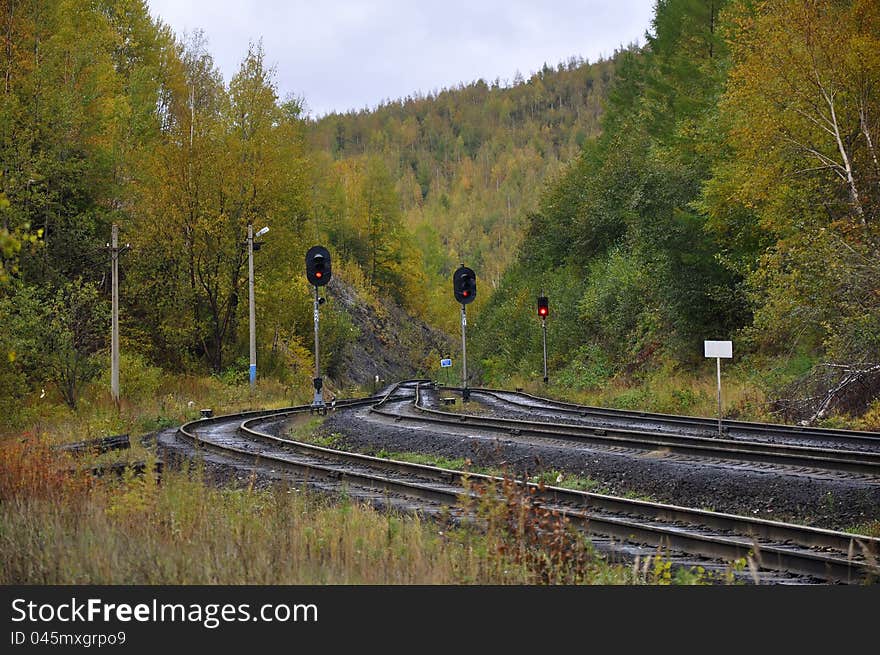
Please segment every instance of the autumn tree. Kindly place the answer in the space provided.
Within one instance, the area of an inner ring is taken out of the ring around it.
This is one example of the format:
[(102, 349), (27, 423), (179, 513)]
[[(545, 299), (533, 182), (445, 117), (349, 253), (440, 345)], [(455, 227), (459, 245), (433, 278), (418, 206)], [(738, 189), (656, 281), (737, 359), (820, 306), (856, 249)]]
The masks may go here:
[(724, 105), (731, 118), (731, 139), (742, 161), (741, 167), (750, 169), (750, 183), (740, 192), (751, 201), (772, 202), (785, 189), (784, 179), (821, 185), (829, 191), (825, 204), (835, 218), (849, 213), (861, 226), (876, 220), (880, 197), (877, 141), (880, 136), (880, 96), (876, 93), (880, 72), (880, 8), (870, 0), (838, 3), (798, 0), (794, 2), (771, 1), (758, 4), (754, 11), (742, 8), (736, 18), (730, 38), (734, 61)]
[(729, 155), (720, 160), (704, 191), (704, 204), (725, 247), (723, 260), (746, 275), (755, 314), (754, 326), (746, 332), (754, 345), (771, 352), (799, 353), (817, 361), (803, 388), (783, 391), (790, 399), (812, 397), (816, 404), (805, 403), (794, 413), (798, 418), (817, 419), (837, 400), (833, 396), (856, 384), (863, 404), (880, 385), (874, 364), (880, 361), (880, 347), (875, 336), (880, 330), (880, 308), (875, 291), (880, 235), (877, 224), (880, 192), (876, 145), (880, 121), (880, 98), (876, 92), (880, 77), (880, 12), (875, 1), (830, 2), (797, 1), (736, 5), (730, 15), (729, 40), (733, 62), (720, 117), (729, 137)]

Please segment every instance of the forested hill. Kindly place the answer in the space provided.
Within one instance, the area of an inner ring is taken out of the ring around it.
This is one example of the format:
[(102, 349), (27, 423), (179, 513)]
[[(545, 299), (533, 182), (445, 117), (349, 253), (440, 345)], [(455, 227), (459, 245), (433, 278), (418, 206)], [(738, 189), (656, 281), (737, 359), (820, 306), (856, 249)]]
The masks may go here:
[(494, 379), (541, 370), (540, 333), (532, 306), (542, 284), (550, 296), (551, 371), (556, 380), (574, 387), (600, 387), (616, 377), (638, 382), (645, 373), (701, 364), (703, 339), (732, 339), (745, 376), (768, 391), (792, 417), (818, 419), (833, 407), (862, 412), (880, 390), (880, 227), (880, 39), (880, 4), (873, 0), (848, 0), (832, 3), (801, 0), (666, 0), (659, 2), (646, 48), (622, 56), (599, 138), (590, 140), (564, 175), (544, 189), (539, 210), (529, 218), (527, 243), (482, 316), (474, 348)]
[[(124, 371), (147, 375), (154, 367), (233, 378), (248, 370), (248, 227), (272, 227), (255, 257), (256, 337), (260, 375), (304, 387), (311, 384), (312, 305), (301, 254), (321, 242), (333, 252), (333, 273), (383, 310), (390, 302), (451, 332), (458, 320), (449, 278), (460, 261), (476, 269), (479, 281), (469, 351), (491, 383), (540, 371), (540, 333), (533, 303), (542, 287), (550, 297), (550, 380), (590, 390), (621, 380), (627, 385), (702, 363), (701, 340), (732, 337), (743, 377), (795, 402), (795, 413), (816, 419), (833, 407), (864, 410), (880, 390), (880, 4), (874, 0), (658, 0), (648, 43), (592, 64), (575, 60), (506, 82), (477, 82), (352, 113), (309, 119), (298, 100), (280, 97), (275, 74), (259, 44), (248, 47), (236, 73), (224, 81), (200, 32), (183, 41), (149, 13), (145, 0), (36, 0), (7, 4), (1, 18), (6, 47), (0, 49), (0, 335), (0, 414), (11, 418), (47, 387), (71, 407), (107, 367), (110, 304), (108, 240), (114, 223), (122, 236), (120, 316)], [(344, 353), (358, 337), (351, 315), (330, 297), (321, 324), (325, 371), (343, 379)]]
[[(406, 233), (413, 235), (427, 274), (427, 291), (423, 285), (417, 292), (425, 295), (424, 310), (438, 324), (455, 319), (455, 313), (447, 311), (450, 273), (462, 261), (480, 272), (481, 291), (477, 304), (485, 302), (510, 264), (520, 242), (527, 213), (536, 208), (539, 191), (590, 140), (598, 136), (604, 101), (615, 70), (615, 58), (591, 64), (575, 57), (554, 67), (545, 65), (526, 79), (518, 72), (511, 81), (477, 81), (454, 88), (384, 103), (374, 110), (327, 115), (311, 125), (310, 137), (316, 149), (332, 158), (330, 182), (344, 188), (369, 159), (389, 172), (400, 204)], [(360, 219), (350, 201), (321, 208), (332, 238), (344, 253), (346, 236), (357, 233)]]
[[(275, 72), (260, 44), (243, 44), (239, 69), (225, 81), (200, 31), (181, 38), (151, 14), (145, 0), (35, 0), (8, 4), (1, 17), (6, 47), (0, 49), (0, 329), (0, 412), (11, 423), (44, 388), (74, 409), (108, 371), (111, 226), (117, 225), (121, 244), (119, 313), (123, 379), (154, 376), (156, 368), (237, 380), (249, 369), (248, 228), (271, 227), (254, 257), (255, 333), (259, 377), (304, 387), (312, 383), (312, 305), (302, 255), (315, 243), (324, 243), (333, 255), (333, 274), (386, 315), (400, 317), (392, 303), (439, 326), (451, 327), (458, 319), (448, 284), (452, 268), (464, 260), (480, 272), (479, 305), (485, 302), (515, 253), (527, 212), (535, 207), (539, 190), (597, 132), (602, 105), (616, 65), (613, 59), (592, 64), (576, 60), (506, 83), (481, 81), (422, 97), (391, 102), (373, 111), (310, 120), (298, 99), (280, 96)], [(357, 315), (330, 296), (321, 321), (323, 368), (333, 379), (356, 380), (344, 367), (358, 335)], [(379, 334), (378, 341), (421, 367), (418, 340)], [(363, 325), (387, 325), (375, 316)]]

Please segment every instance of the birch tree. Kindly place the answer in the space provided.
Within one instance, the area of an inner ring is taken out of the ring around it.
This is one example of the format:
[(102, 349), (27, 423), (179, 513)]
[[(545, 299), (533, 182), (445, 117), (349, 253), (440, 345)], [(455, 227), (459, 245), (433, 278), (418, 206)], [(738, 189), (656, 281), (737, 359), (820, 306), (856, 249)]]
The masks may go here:
[(880, 69), (880, 10), (873, 0), (833, 3), (817, 0), (769, 0), (758, 4), (755, 11), (741, 9), (729, 39), (734, 62), (724, 106), (733, 119), (732, 140), (745, 164), (757, 174), (756, 183), (747, 184), (754, 196), (749, 200), (761, 200), (761, 191), (784, 186), (777, 176), (810, 177), (835, 189), (844, 206), (831, 208), (836, 214), (847, 213), (862, 227), (877, 219), (878, 195), (877, 137), (880, 124), (880, 97), (876, 91)]

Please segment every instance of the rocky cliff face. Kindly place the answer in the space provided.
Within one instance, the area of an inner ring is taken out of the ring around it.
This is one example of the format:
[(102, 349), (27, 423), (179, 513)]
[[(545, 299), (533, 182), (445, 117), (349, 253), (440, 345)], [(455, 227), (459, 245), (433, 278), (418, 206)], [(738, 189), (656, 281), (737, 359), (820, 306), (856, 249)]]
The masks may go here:
[(337, 388), (376, 384), (376, 375), (380, 385), (408, 378), (436, 375), (440, 358), (451, 355), (454, 343), (451, 337), (413, 317), (389, 300), (378, 306), (360, 294), (343, 280), (335, 277), (329, 282), (327, 295), (332, 301), (335, 311), (342, 311), (349, 315), (359, 334), (344, 349), (333, 380)]

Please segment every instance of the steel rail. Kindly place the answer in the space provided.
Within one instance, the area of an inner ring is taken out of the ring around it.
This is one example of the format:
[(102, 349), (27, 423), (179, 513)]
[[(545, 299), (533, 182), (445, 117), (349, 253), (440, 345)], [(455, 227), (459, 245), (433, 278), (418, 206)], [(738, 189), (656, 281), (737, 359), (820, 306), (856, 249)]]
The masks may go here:
[(849, 451), (783, 444), (720, 439), (707, 437), (642, 431), (630, 429), (532, 421), (517, 419), (481, 417), (430, 409), (417, 402), (412, 407), (421, 415), (393, 414), (383, 410), (374, 410), (391, 415), (398, 421), (425, 422), (448, 426), (467, 425), (484, 430), (498, 431), (511, 435), (570, 441), (574, 443), (593, 443), (646, 450), (662, 450), (683, 455), (727, 459), (739, 461), (764, 463), (870, 475), (880, 478), (880, 452)]
[[(761, 568), (799, 573), (837, 582), (859, 582), (878, 575), (877, 559), (880, 552), (880, 539), (827, 530), (733, 515), (520, 482), (531, 488), (545, 506), (555, 510), (582, 526), (588, 532), (628, 541), (641, 542), (704, 556), (733, 560), (752, 553)], [(181, 427), (179, 433), (201, 448), (303, 472), (311, 478), (345, 481), (372, 489), (382, 489), (445, 504), (455, 504), (473, 483), (502, 484), (502, 478), (374, 457), (317, 446), (274, 436), (255, 429), (259, 422), (308, 411), (309, 405), (265, 412), (252, 412), (191, 422)], [(201, 439), (195, 432), (208, 421), (233, 423), (242, 434), (255, 441), (311, 458), (303, 463), (269, 453), (213, 444)], [(400, 385), (396, 385), (382, 397), (340, 402), (339, 407), (373, 406), (392, 401)], [(393, 473), (419, 477), (420, 481), (394, 479)], [(361, 470), (341, 469), (333, 460)], [(706, 529), (719, 530), (724, 535), (705, 534)], [(420, 391), (418, 383), (413, 396), (417, 402)], [(699, 526), (696, 530), (683, 527), (681, 523)], [(831, 553), (813, 549), (831, 549)]]
[[(710, 435), (717, 434), (717, 418), (689, 416), (582, 405), (542, 397), (522, 392), (487, 388), (472, 388), (470, 393), (489, 395), (503, 402), (529, 409), (544, 409), (586, 418), (593, 417), (630, 420), (640, 422), (654, 422), (670, 426), (699, 429)], [(880, 448), (880, 433), (866, 431), (820, 428), (793, 425), (753, 422), (729, 419), (722, 419), (722, 428), (726, 434), (739, 433), (744, 435), (779, 436), (795, 439), (837, 442), (842, 444), (874, 446)], [(515, 401), (500, 395), (530, 399), (532, 403)], [(458, 390), (457, 388), (443, 386), (447, 389)]]

